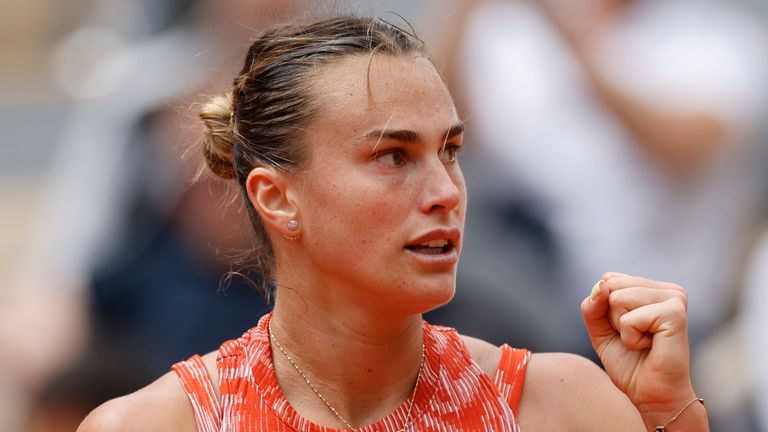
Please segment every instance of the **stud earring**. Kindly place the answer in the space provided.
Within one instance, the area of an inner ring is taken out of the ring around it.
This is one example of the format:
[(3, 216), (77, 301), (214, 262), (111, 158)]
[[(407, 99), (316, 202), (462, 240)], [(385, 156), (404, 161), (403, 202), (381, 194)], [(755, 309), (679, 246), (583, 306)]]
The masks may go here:
[[(287, 229), (292, 232), (298, 231), (299, 227), (299, 223), (297, 220), (291, 219), (287, 224)], [(301, 234), (300, 233), (293, 235), (283, 234), (283, 237), (289, 240), (296, 240), (300, 238), (301, 238)]]

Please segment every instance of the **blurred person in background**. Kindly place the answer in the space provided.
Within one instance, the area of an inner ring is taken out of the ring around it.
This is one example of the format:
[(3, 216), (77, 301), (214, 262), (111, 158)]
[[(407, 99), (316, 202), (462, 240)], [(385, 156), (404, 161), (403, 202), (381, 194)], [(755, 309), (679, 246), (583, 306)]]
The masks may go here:
[[(508, 193), (507, 201), (524, 201), (552, 235), (556, 250), (557, 280), (563, 302), (572, 302), (573, 288), (593, 278), (601, 266), (610, 265), (683, 281), (699, 294), (690, 307), (692, 330), (695, 341), (702, 341), (723, 318), (728, 308), (750, 229), (756, 223), (764, 198), (760, 193), (767, 172), (761, 167), (766, 147), (756, 128), (765, 116), (766, 39), (762, 23), (747, 16), (732, 3), (715, 1), (657, 0), (502, 1), (463, 1), (460, 23), (455, 28), (462, 31), (450, 74), (471, 122), (476, 123), (478, 141), (483, 151), (498, 162), (496, 188)], [(508, 280), (499, 285), (502, 290), (524, 289)], [(575, 350), (584, 341), (572, 338)]]
[[(473, 189), (473, 199), (485, 196), (486, 210), (474, 220), (484, 242), (466, 246), (463, 276), (475, 265), (502, 271), (485, 273), (482, 282), (458, 291), (454, 308), (484, 303), (495, 310), (512, 310), (516, 312), (480, 320), (456, 314), (445, 317), (448, 323), (492, 339), (521, 320), (539, 331), (544, 348), (586, 353), (587, 340), (577, 333), (579, 317), (565, 306), (577, 300), (579, 287), (593, 279), (606, 266), (680, 282), (691, 290), (690, 319), (693, 347), (700, 346), (731, 315), (752, 230), (759, 221), (768, 177), (765, 136), (759, 127), (768, 115), (768, 48), (764, 22), (747, 13), (737, 2), (706, 0), (546, 0), (527, 1), (469, 0), (461, 2), (446, 47), (449, 79), (487, 162), (476, 175), (469, 164), (466, 177), (494, 176)], [(533, 266), (549, 274), (520, 281), (508, 254), (498, 254), (497, 243), (513, 249), (509, 232), (521, 239), (519, 256), (533, 245), (547, 261)], [(506, 228), (498, 216), (512, 207), (526, 218), (507, 218), (518, 227)], [(548, 301), (549, 314), (542, 316), (519, 306), (528, 304), (531, 310)], [(557, 332), (539, 323), (557, 321)], [(474, 230), (472, 216), (466, 230)]]

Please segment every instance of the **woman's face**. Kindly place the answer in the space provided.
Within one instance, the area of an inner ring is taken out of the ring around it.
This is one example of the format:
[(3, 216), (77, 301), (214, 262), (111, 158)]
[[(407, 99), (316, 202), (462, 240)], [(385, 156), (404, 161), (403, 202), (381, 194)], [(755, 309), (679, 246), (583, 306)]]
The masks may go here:
[(306, 175), (300, 176), (299, 211), (305, 252), (310, 263), (308, 276), (325, 287), (328, 297), (340, 296), (337, 300), (411, 313), (426, 311), (449, 301), (453, 294), (466, 208), (466, 187), (457, 160), (463, 129), (450, 96), (432, 63), (424, 58), (378, 54), (374, 56), (355, 56), (320, 69), (316, 80), (317, 114), (306, 129), (305, 140), (309, 153)]

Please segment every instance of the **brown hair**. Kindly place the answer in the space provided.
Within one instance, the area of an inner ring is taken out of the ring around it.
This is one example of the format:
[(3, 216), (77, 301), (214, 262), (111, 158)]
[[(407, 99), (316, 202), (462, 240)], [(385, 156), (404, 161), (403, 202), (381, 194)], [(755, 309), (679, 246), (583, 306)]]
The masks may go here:
[(263, 293), (269, 297), (274, 267), (274, 257), (270, 241), (260, 218), (248, 199), (245, 182), (251, 170), (258, 166), (271, 166), (287, 172), (296, 172), (306, 159), (307, 152), (301, 146), (302, 133), (318, 106), (312, 95), (312, 79), (318, 71), (318, 67), (350, 56), (380, 53), (392, 55), (416, 55), (430, 58), (422, 41), (409, 31), (378, 18), (367, 18), (344, 16), (277, 26), (259, 36), (248, 50), (242, 70), (234, 80), (234, 87), (230, 93), (213, 98), (203, 106), (199, 115), (207, 127), (200, 141), (207, 165), (214, 174), (226, 179), (236, 179), (244, 199), (255, 236), (254, 250), (250, 251), (248, 262), (252, 270), (261, 275)]

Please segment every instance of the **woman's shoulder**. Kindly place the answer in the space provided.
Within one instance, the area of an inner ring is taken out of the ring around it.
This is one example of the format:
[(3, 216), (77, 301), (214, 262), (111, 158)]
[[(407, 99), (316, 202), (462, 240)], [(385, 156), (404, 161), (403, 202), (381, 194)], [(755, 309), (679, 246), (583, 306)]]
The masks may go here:
[(643, 431), (644, 427), (640, 415), (626, 395), (615, 387), (605, 372), (593, 362), (581, 356), (565, 353), (542, 353), (532, 355), (528, 364), (521, 402), (519, 418), (521, 426), (524, 430), (568, 430), (611, 431), (615, 430), (632, 431)]
[[(111, 400), (99, 406), (87, 416), (78, 428), (76, 432), (115, 432), (130, 431), (134, 432), (163, 430), (192, 431), (197, 431), (194, 411), (178, 375), (174, 372), (169, 372), (143, 388), (131, 394)], [(215, 353), (210, 353), (201, 358), (209, 372), (215, 372)], [(215, 374), (211, 374), (214, 385), (217, 389)]]
[(196, 431), (197, 429), (192, 408), (175, 373), (169, 372), (149, 385), (131, 394), (108, 401), (97, 408), (88, 415), (78, 428), (76, 432), (111, 432), (130, 431), (183, 430)]
[(460, 335), (461, 339), (466, 347), (472, 359), (488, 376), (493, 377), (495, 374), (501, 360), (502, 354), (501, 348), (483, 340), (464, 335)]

